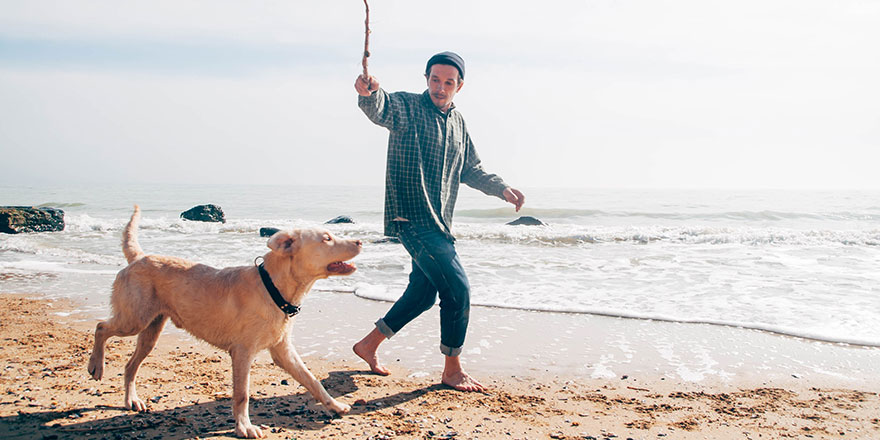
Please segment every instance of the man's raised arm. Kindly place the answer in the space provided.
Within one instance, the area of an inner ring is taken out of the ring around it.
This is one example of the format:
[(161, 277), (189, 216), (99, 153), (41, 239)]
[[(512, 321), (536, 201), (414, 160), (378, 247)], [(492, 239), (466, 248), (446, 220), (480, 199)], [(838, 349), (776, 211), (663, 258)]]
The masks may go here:
[(378, 79), (371, 75), (367, 77), (363, 75), (359, 75), (355, 82), (355, 89), (359, 95), (358, 100), (358, 105), (368, 118), (374, 123), (390, 130), (397, 130), (405, 126), (406, 119), (404, 113), (399, 109), (400, 105), (394, 102), (394, 97), (380, 88)]

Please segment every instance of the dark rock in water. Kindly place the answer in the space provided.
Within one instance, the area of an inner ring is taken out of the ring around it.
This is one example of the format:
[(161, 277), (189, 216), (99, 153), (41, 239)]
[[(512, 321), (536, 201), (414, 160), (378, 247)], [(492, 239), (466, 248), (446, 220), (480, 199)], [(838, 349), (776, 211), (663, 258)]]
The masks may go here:
[(540, 220), (534, 217), (528, 216), (523, 216), (513, 221), (506, 224), (509, 225), (537, 225), (541, 226), (546, 224)]
[(226, 221), (222, 208), (216, 205), (210, 204), (205, 205), (199, 205), (181, 213), (180, 217), (187, 220), (206, 222), (218, 222), (225, 223)]
[(339, 216), (326, 222), (324, 223), (327, 224), (341, 224), (346, 223), (351, 224), (355, 223), (350, 217), (346, 216)]
[(0, 207), (0, 233), (13, 234), (31, 232), (45, 232), (62, 231), (65, 225), (64, 220), (64, 210), (53, 208), (44, 208), (17, 206), (7, 206), (5, 207)]
[(280, 229), (271, 227), (261, 227), (259, 233), (261, 237), (270, 237), (276, 233), (280, 231)]
[(401, 243), (398, 237), (385, 237), (384, 238), (373, 241), (374, 244), (384, 244), (386, 243), (399, 244)]

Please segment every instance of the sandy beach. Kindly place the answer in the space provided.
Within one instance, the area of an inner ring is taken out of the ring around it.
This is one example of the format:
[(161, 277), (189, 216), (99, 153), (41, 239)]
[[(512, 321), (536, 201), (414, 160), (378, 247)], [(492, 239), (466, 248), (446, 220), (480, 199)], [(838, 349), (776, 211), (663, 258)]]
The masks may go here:
[[(685, 381), (660, 371), (647, 373), (634, 362), (626, 375), (603, 378), (588, 377), (571, 368), (563, 359), (547, 359), (546, 368), (536, 366), (537, 360), (493, 341), (493, 349), (470, 353), (470, 370), (492, 389), (487, 393), (461, 394), (438, 384), (439, 356), (431, 349), (412, 349), (409, 344), (420, 340), (389, 341), (383, 348), (393, 374), (387, 378), (370, 374), (347, 349), (362, 329), (369, 329), (368, 316), (386, 305), (330, 293), (317, 293), (297, 324), (294, 335), (311, 330), (312, 336), (296, 338), (308, 366), (333, 395), (354, 406), (351, 414), (336, 418), (324, 412), (311, 396), (263, 355), (252, 369), (251, 415), (254, 422), (263, 426), (268, 438), (281, 439), (488, 439), (821, 438), (880, 439), (880, 385), (871, 377), (834, 380), (836, 376), (802, 377), (781, 371), (761, 373), (753, 364), (755, 375), (722, 380)], [(149, 402), (150, 412), (135, 413), (122, 408), (122, 370), (133, 348), (133, 338), (110, 340), (106, 375), (101, 383), (89, 379), (85, 367), (91, 348), (95, 317), (69, 313), (77, 308), (68, 302), (40, 299), (32, 295), (0, 294), (2, 353), (0, 369), (0, 438), (116, 438), (228, 438), (233, 436), (231, 417), (231, 368), (228, 356), (170, 326), (161, 337), (157, 348), (146, 360), (139, 375), (139, 393)], [(534, 324), (514, 311), (491, 309), (481, 314), (500, 314), (523, 323), (525, 332)], [(532, 322), (565, 324), (566, 315), (532, 314)], [(334, 314), (339, 325), (332, 330), (312, 324), (330, 321)], [(478, 317), (475, 328), (478, 338), (501, 338), (485, 334)], [(329, 309), (335, 304), (348, 304), (348, 315)], [(433, 319), (425, 317), (416, 322), (430, 330)], [(498, 357), (510, 358), (508, 363), (495, 363)], [(836, 346), (833, 351), (854, 350)], [(321, 340), (324, 348), (312, 346)], [(387, 357), (396, 350), (401, 356)]]

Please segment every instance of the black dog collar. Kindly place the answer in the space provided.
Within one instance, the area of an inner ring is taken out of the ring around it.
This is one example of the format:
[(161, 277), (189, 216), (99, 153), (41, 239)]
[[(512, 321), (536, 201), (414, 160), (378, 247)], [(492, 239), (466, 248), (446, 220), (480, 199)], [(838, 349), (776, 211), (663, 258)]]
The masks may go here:
[(286, 301), (273, 283), (269, 274), (265, 269), (263, 263), (259, 263), (258, 269), (263, 283), (268, 292), (275, 303), (288, 317), (292, 317), (300, 312), (300, 307), (292, 304)]

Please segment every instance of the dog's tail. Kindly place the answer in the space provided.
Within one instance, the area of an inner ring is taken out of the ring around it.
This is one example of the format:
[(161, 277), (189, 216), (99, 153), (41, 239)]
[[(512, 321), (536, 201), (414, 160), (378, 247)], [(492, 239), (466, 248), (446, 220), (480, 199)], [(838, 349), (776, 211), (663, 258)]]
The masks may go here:
[(137, 239), (138, 235), (137, 233), (139, 220), (140, 220), (140, 209), (138, 205), (135, 205), (133, 213), (130, 220), (125, 228), (123, 232), (122, 245), (123, 252), (128, 262), (131, 263), (143, 257), (144, 253), (139, 244)]

